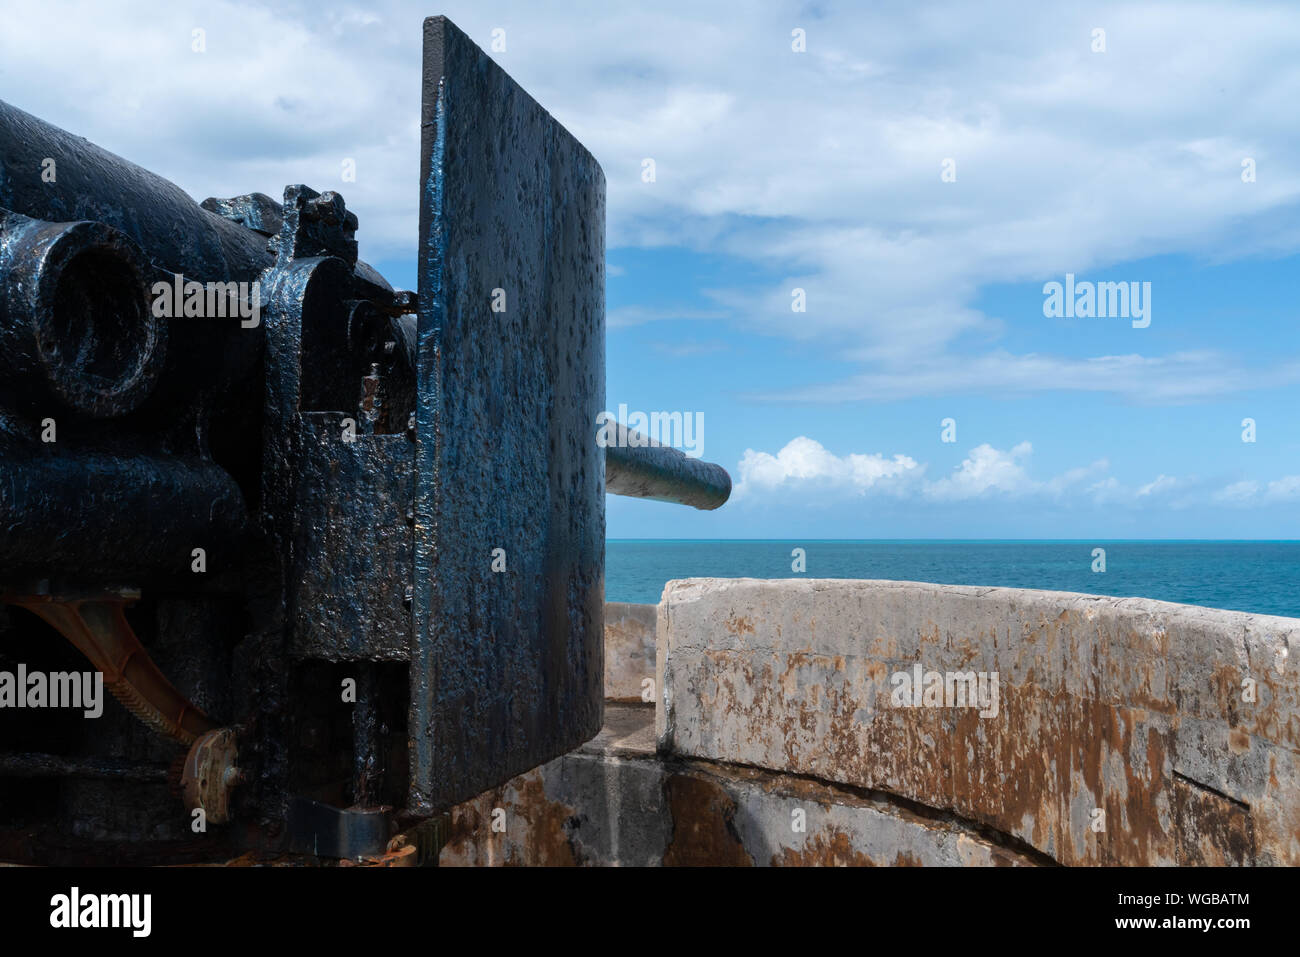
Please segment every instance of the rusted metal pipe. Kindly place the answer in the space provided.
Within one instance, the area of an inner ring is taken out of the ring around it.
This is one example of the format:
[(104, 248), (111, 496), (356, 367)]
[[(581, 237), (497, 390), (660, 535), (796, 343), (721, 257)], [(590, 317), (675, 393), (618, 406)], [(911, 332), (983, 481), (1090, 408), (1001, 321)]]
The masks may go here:
[(137, 718), (156, 732), (189, 746), (200, 735), (217, 727), (216, 723), (175, 688), (149, 656), (125, 618), (124, 608), (135, 600), (133, 596), (111, 595), (64, 598), (47, 595), (17, 595), (5, 593), (0, 599), (33, 612), (53, 627), (86, 656), (95, 669), (103, 674), (105, 687)]

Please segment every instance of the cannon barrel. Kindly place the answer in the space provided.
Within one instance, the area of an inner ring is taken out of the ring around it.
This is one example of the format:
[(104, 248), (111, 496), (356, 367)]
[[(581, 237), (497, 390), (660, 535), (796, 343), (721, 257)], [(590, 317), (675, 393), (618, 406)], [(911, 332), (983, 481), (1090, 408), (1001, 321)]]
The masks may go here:
[(616, 428), (616, 441), (605, 446), (606, 491), (611, 494), (656, 500), (690, 506), (702, 510), (713, 510), (726, 503), (731, 491), (731, 478), (723, 467), (688, 456), (679, 450), (658, 443), (640, 433), (620, 425)]
[[(83, 653), (108, 690), (149, 728), (192, 749), (179, 764), (185, 807), (228, 829), (229, 847), (307, 848), (316, 854), (384, 854), (393, 809), (412, 826), (574, 749), (601, 729), (606, 492), (716, 509), (731, 493), (725, 470), (682, 454), (655, 423), (686, 433), (686, 418), (656, 412), (642, 434), (599, 422), (605, 391), (605, 176), (594, 156), (445, 17), (425, 21), (420, 153), (418, 292), (397, 291), (357, 257), (358, 219), (338, 193), (288, 183), (280, 203), (259, 192), (197, 203), (175, 184), (9, 105), (0, 102), (0, 606), (0, 647), (45, 659), (49, 625)], [(122, 771), (139, 742), (113, 721), (56, 749), (33, 717), (0, 723), (0, 776), (87, 776), (34, 822), (56, 835), (71, 824), (96, 835), (164, 834), (190, 842), (185, 817), (165, 809), (127, 826), (143, 800), (166, 801), (153, 767)], [(328, 687), (341, 667), (359, 676), (349, 735)], [(509, 310), (484, 323), (487, 293), (509, 290)], [(105, 803), (103, 782), (130, 774), (133, 788)]]
[(56, 223), (90, 220), (110, 225), (132, 239), (156, 268), (201, 281), (252, 281), (274, 260), (266, 248), (266, 237), (206, 210), (178, 186), (78, 136), (68, 133), (0, 100), (0, 206), (31, 218)]
[(148, 403), (164, 419), (203, 396), (229, 410), (255, 394), (252, 378), (262, 355), (262, 328), (236, 330), (204, 321), (166, 322), (151, 313), (150, 287), (177, 274), (199, 283), (254, 283), (275, 260), (265, 235), (204, 209), (174, 183), (5, 103), (0, 101), (0, 371), (0, 393), (11, 407), (41, 416), (52, 413), (47, 397), (83, 415), (104, 419), (125, 415)]

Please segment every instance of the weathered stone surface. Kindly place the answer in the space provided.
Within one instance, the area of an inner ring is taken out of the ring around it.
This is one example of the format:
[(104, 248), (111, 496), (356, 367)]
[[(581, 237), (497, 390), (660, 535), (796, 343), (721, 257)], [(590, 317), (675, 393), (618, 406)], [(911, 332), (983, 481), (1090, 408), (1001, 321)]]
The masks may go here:
[(654, 680), (656, 667), (655, 648), (657, 620), (657, 605), (607, 602), (605, 606), (605, 653), (604, 692), (606, 700), (631, 703), (642, 701), (644, 682)]
[[(885, 792), (985, 824), (1068, 864), (1300, 863), (1300, 674), (1288, 662), (1300, 648), (1300, 621), (1152, 601), (1011, 589), (950, 586), (888, 581), (701, 579), (668, 583), (659, 610), (657, 732), (661, 748), (676, 755), (786, 771)], [(996, 715), (965, 707), (905, 707), (892, 702), (893, 676), (919, 664), (924, 672), (997, 674)]]
[(530, 865), (563, 866), (614, 864), (645, 866), (660, 863), (670, 831), (662, 800), (663, 771), (655, 756), (649, 707), (612, 705), (606, 707), (606, 723), (599, 735), (585, 745), (453, 809), (450, 838), (441, 855), (440, 865)]
[(922, 816), (886, 798), (765, 771), (662, 758), (655, 753), (651, 708), (610, 704), (605, 727), (593, 742), (453, 809), (451, 837), (440, 858), (441, 865), (677, 865), (681, 866), (886, 865), (1022, 865), (1036, 863), (1032, 857), (991, 842), (965, 823), (948, 818)]

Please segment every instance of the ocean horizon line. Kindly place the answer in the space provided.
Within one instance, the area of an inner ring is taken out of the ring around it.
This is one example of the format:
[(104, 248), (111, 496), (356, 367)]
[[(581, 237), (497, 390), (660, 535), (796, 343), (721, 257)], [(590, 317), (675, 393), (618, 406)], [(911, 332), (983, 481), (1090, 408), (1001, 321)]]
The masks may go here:
[(811, 578), (918, 581), (940, 584), (1024, 588), (1126, 597), (1139, 596), (1172, 602), (1300, 618), (1300, 593), (1293, 586), (1300, 574), (1300, 540), (1273, 539), (612, 539), (606, 541), (606, 596), (609, 601), (658, 602), (666, 581), (689, 578)]
[(1103, 537), (1082, 539), (1076, 538), (882, 538), (875, 539), (835, 538), (607, 538), (605, 542), (641, 544), (662, 543), (705, 544), (711, 543), (800, 544), (993, 544), (1095, 544), (1099, 543), (1126, 544), (1300, 544), (1300, 539), (1188, 538), (1138, 538), (1128, 539)]

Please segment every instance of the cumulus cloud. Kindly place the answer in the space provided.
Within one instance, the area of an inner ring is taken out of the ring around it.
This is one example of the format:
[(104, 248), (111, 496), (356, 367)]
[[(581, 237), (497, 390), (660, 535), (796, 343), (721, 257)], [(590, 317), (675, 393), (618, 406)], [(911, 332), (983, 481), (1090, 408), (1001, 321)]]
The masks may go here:
[(1032, 443), (1022, 442), (1006, 453), (986, 444), (978, 445), (956, 470), (954, 474), (931, 483), (924, 488), (926, 496), (940, 501), (969, 499), (995, 492), (1017, 494), (1033, 486), (1022, 463), (1032, 452)]
[(760, 491), (797, 489), (803, 492), (818, 489), (846, 490), (862, 494), (874, 489), (891, 489), (896, 491), (902, 486), (901, 480), (919, 476), (923, 470), (910, 456), (898, 455), (888, 458), (878, 454), (851, 454), (840, 458), (829, 451), (820, 443), (803, 435), (790, 441), (775, 455), (747, 448), (739, 464), (735, 497), (742, 498)]
[[(1066, 356), (996, 349), (995, 341), (1028, 317), (987, 316), (975, 303), (988, 284), (1042, 281), (1146, 257), (1190, 253), (1211, 261), (1300, 249), (1293, 208), (1300, 199), (1300, 135), (1292, 118), (1300, 87), (1293, 54), (1300, 42), (1300, 19), (1286, 3), (1094, 4), (1079, 9), (1035, 2), (828, 6), (574, 3), (555, 8), (517, 0), (486, 6), (447, 0), (444, 10), (485, 49), (495, 28), (505, 28), (506, 48), (492, 56), (595, 153), (608, 175), (609, 247), (676, 245), (738, 258), (752, 266), (753, 281), (710, 290), (718, 310), (685, 310), (753, 332), (809, 341), (860, 364), (863, 373), (805, 392), (804, 398), (839, 401), (997, 388), (1018, 395), (1057, 389), (1114, 393), (1142, 401), (1179, 402), (1300, 380), (1296, 367), (1199, 354)], [(340, 189), (360, 218), (359, 243), (366, 259), (413, 260), (417, 244), (420, 22), (428, 8), (407, 0), (267, 4), (226, 0), (200, 5), (70, 1), (31, 5), (0, 30), (0, 77), (5, 99), (174, 179), (197, 198), (259, 190), (276, 196), (287, 182)], [(611, 315), (611, 325), (681, 319), (683, 309), (626, 310)], [(1238, 178), (1243, 155), (1256, 159), (1262, 175), (1247, 189)], [(1107, 53), (1090, 52), (1091, 29), (1106, 24)], [(791, 316), (790, 289), (806, 289), (808, 312)], [(790, 52), (790, 31), (806, 29), (807, 53)], [(956, 182), (940, 182), (943, 160), (956, 161)], [(644, 158), (656, 160), (656, 182), (640, 179)], [(356, 182), (341, 182), (342, 163), (355, 160)], [(205, 30), (205, 53), (191, 49), (195, 29)]]
[(1244, 480), (1233, 483), (1216, 492), (1212, 498), (1215, 503), (1227, 505), (1253, 507), (1300, 502), (1300, 475), (1291, 475), (1264, 483), (1253, 480)]
[(747, 448), (739, 463), (733, 497), (738, 500), (820, 504), (838, 497), (884, 495), (937, 505), (993, 499), (1009, 501), (1037, 500), (1059, 505), (1181, 509), (1192, 505), (1261, 506), (1300, 502), (1300, 474), (1265, 482), (1242, 480), (1223, 485), (1199, 476), (1176, 477), (1162, 474), (1132, 487), (1107, 474), (1110, 464), (1105, 458), (1040, 479), (1031, 473), (1032, 443), (1025, 441), (1003, 451), (986, 442), (973, 448), (950, 474), (932, 479), (927, 477), (929, 465), (901, 452), (889, 456), (880, 453), (836, 455), (811, 437), (797, 436), (775, 454)]
[(916, 496), (935, 501), (957, 501), (999, 493), (1015, 495), (1048, 489), (1049, 484), (1032, 481), (1023, 466), (1033, 449), (1027, 441), (1005, 452), (986, 444), (975, 447), (953, 474), (931, 482), (925, 479), (927, 466), (902, 453), (887, 456), (879, 453), (836, 455), (812, 438), (800, 436), (788, 442), (776, 455), (747, 448), (737, 468), (736, 498), (776, 493), (850, 492), (859, 495), (874, 493)]
[(1214, 497), (1216, 502), (1233, 505), (1248, 505), (1255, 499), (1260, 486), (1258, 482), (1251, 480), (1245, 480), (1232, 483), (1215, 493)]
[(1271, 501), (1283, 501), (1290, 502), (1300, 500), (1300, 475), (1291, 475), (1268, 483), (1267, 496)]
[(975, 447), (951, 475), (926, 484), (922, 488), (923, 496), (934, 501), (961, 501), (997, 495), (1017, 498), (1031, 495), (1055, 498), (1108, 469), (1109, 463), (1104, 458), (1085, 466), (1073, 468), (1044, 480), (1035, 479), (1028, 473), (1027, 464), (1033, 451), (1031, 442), (1025, 441), (1004, 452), (986, 443)]

